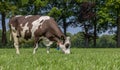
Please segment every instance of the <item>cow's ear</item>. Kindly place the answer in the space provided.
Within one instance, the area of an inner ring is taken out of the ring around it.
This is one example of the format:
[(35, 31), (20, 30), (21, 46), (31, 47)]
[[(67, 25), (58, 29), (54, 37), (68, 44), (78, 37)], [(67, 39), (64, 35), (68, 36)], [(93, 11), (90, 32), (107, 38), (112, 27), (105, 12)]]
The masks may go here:
[(61, 40), (64, 40), (64, 38), (65, 37), (61, 36)]
[(63, 41), (63, 45), (65, 43), (65, 39), (64, 36), (61, 36), (61, 40)]

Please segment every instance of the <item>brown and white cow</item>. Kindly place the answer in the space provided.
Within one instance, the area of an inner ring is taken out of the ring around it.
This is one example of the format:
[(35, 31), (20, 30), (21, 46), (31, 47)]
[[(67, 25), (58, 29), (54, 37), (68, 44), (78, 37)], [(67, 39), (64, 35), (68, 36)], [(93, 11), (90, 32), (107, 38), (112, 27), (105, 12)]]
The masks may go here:
[(54, 42), (56, 42), (64, 53), (67, 54), (71, 53), (70, 52), (70, 38), (65, 36), (60, 29), (54, 19), (48, 16), (33, 15), (21, 16), (23, 15), (18, 15), (13, 17), (12, 17), (9, 22), (11, 34), (14, 41), (14, 46), (16, 49), (16, 53), (19, 54), (20, 54), (19, 49), (19, 39), (22, 38), (26, 40), (30, 39), (34, 39), (34, 47), (33, 54), (35, 54), (36, 50), (38, 47), (38, 43), (41, 39), (45, 40), (43, 41), (44, 43), (47, 47), (47, 53), (49, 53), (50, 46), (49, 48), (49, 46)]

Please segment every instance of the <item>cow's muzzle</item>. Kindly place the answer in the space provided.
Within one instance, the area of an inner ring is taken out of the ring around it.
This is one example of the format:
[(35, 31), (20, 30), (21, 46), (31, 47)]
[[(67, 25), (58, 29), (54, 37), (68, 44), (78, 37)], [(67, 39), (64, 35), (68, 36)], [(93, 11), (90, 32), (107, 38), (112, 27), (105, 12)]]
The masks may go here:
[(66, 54), (70, 54), (70, 49), (68, 49), (63, 52)]

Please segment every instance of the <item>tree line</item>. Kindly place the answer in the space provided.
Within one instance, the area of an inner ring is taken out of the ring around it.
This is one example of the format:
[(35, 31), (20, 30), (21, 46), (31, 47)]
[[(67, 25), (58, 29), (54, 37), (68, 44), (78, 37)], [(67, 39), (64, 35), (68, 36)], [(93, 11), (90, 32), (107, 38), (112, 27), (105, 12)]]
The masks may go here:
[[(1, 40), (3, 45), (5, 45), (7, 42), (5, 19), (15, 15), (48, 15), (52, 17), (57, 21), (59, 26), (61, 26), (65, 35), (67, 35), (67, 28), (70, 27), (78, 27), (82, 28), (82, 32), (79, 33), (80, 37), (75, 39), (77, 39), (77, 41), (76, 42), (81, 46), (79, 43), (81, 40), (81, 36), (83, 40), (82, 41), (84, 45), (82, 46), (87, 47), (91, 47), (91, 42), (93, 47), (98, 47), (98, 40), (99, 36), (98, 35), (106, 31), (107, 31), (110, 33), (114, 33), (114, 39), (113, 39), (116, 43), (116, 47), (120, 47), (120, 11), (119, 13), (120, 5), (120, 1), (118, 0), (3, 0), (1, 1), (0, 2), (0, 13), (2, 20), (1, 18), (2, 24), (2, 31)], [(72, 38), (74, 38), (73, 36)], [(100, 42), (99, 44), (101, 44)]]

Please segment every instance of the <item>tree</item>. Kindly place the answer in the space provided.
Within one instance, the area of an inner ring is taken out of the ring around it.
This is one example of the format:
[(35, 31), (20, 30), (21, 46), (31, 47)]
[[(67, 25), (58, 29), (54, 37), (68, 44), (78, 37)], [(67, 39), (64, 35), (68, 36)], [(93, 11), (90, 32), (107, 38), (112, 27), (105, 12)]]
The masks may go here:
[(83, 33), (82, 32), (78, 32), (78, 33), (71, 36), (71, 40), (72, 44), (71, 42), (72, 46), (72, 47), (76, 47), (79, 48), (84, 47), (84, 40)]
[(5, 0), (7, 1), (2, 0), (1, 2), (0, 0), (0, 13), (2, 17), (2, 43), (4, 46), (7, 42), (6, 33), (6, 26), (5, 21), (6, 17), (11, 15), (14, 16), (12, 15), (17, 14), (15, 13), (19, 11), (19, 6), (20, 8), (22, 3), (22, 5), (27, 3), (28, 0), (23, 0), (25, 1), (21, 0), (17, 1), (19, 0), (15, 1), (17, 0)]
[[(45, 1), (41, 0), (29, 0), (27, 4), (24, 4), (22, 8), (20, 8), (26, 10), (26, 13), (25, 14), (31, 14), (36, 15), (41, 14), (41, 10), (42, 12), (41, 8), (46, 6), (48, 2), (48, 0), (43, 0)], [(28, 12), (29, 12), (30, 13), (28, 13)]]
[(7, 42), (6, 33), (6, 27), (5, 20), (6, 16), (10, 10), (13, 10), (17, 8), (10, 3), (11, 2), (5, 1), (1, 1), (0, 4), (0, 13), (2, 17), (2, 43), (4, 46)]
[[(73, 18), (73, 14), (74, 14), (72, 10), (74, 4), (73, 2), (72, 4), (73, 0), (50, 0), (49, 4), (48, 5), (49, 7), (48, 8), (50, 11), (50, 13), (47, 14), (55, 18), (56, 18), (57, 21), (60, 26), (62, 26), (62, 27), (64, 31), (65, 36), (66, 34), (66, 33), (68, 26), (69, 26), (73, 23), (75, 22)], [(50, 9), (51, 9), (52, 10), (50, 10)]]
[(109, 0), (111, 1), (106, 1), (106, 8), (107, 8), (109, 13), (107, 14), (113, 17), (110, 18), (115, 22), (112, 23), (115, 23), (111, 25), (116, 25), (117, 27), (117, 47), (120, 47), (120, 1), (118, 0)]
[[(94, 18), (95, 17), (95, 12), (93, 12), (93, 9), (95, 7), (95, 3), (92, 3), (92, 2), (83, 2), (81, 3), (80, 9), (78, 14), (79, 16), (78, 16), (78, 19), (81, 24), (82, 27), (83, 27), (84, 31), (83, 33), (84, 33), (84, 38), (85, 38), (85, 47), (88, 47), (89, 46), (89, 42), (91, 40), (91, 36), (93, 39), (96, 39), (96, 31), (95, 31), (95, 33), (93, 33), (93, 25), (96, 25), (95, 21), (94, 24), (92, 24), (92, 18)], [(94, 26), (95, 28), (94, 30), (96, 30), (96, 27)], [(92, 35), (95, 34), (95, 37)], [(96, 41), (95, 42), (96, 43)], [(96, 44), (95, 45), (96, 45)]]

